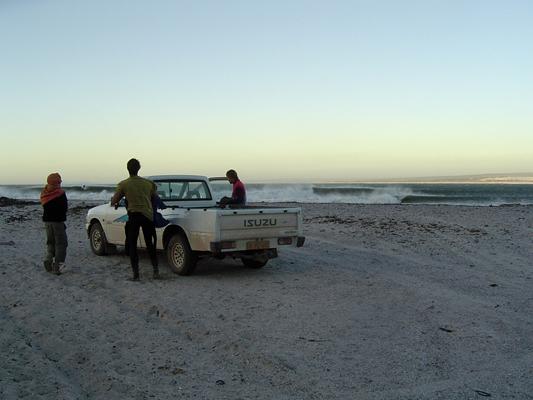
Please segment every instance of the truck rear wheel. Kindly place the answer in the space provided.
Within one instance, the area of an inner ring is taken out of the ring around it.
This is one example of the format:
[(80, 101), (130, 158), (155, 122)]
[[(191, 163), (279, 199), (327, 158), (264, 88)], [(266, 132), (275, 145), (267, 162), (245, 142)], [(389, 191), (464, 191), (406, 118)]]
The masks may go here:
[(183, 234), (175, 234), (170, 240), (167, 247), (167, 260), (171, 270), (180, 275), (190, 275), (194, 270), (196, 266), (197, 258), (190, 248), (188, 241)]
[(267, 264), (268, 260), (268, 258), (267, 257), (255, 258), (251, 258), (243, 257), (241, 259), (244, 265), (249, 268), (258, 269), (263, 267)]

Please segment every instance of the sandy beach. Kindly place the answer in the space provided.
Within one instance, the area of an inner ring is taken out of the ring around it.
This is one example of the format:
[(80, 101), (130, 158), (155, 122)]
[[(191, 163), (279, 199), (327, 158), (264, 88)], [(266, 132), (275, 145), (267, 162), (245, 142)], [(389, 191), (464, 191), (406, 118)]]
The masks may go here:
[(451, 399), (533, 399), (533, 206), (484, 207), (397, 205), (302, 204), (307, 242), (303, 248), (285, 249), (262, 270), (247, 269), (238, 261), (201, 260), (194, 275), (185, 278), (170, 272), (161, 253), (163, 281), (152, 281), (148, 255), (141, 253), (141, 283), (130, 282), (129, 259), (122, 254), (100, 257), (92, 254), (84, 227), (87, 203), (72, 202), (67, 221), (69, 241), (66, 271), (59, 278), (43, 271), (44, 236), (40, 205), (13, 203), (0, 206), (0, 329), (0, 399)]

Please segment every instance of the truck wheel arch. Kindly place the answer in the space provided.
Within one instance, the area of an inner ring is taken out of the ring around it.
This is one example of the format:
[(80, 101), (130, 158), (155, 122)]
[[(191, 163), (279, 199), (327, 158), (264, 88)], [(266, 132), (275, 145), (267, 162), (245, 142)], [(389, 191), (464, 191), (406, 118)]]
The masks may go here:
[(102, 225), (98, 218), (92, 218), (89, 223), (89, 225), (87, 230), (87, 234), (89, 237), (91, 229), (93, 225), (97, 223), (101, 225)]
[(190, 244), (189, 238), (187, 234), (183, 228), (177, 225), (171, 225), (164, 230), (163, 235), (163, 245), (164, 249), (166, 249), (172, 237), (177, 234), (180, 234), (184, 236)]

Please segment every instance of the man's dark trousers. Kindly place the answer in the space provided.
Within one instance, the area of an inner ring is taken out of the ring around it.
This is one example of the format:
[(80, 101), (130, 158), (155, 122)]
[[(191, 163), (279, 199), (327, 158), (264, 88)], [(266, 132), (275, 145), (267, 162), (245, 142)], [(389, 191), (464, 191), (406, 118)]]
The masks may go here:
[(156, 251), (156, 243), (153, 242), (156, 235), (154, 222), (141, 213), (135, 212), (128, 212), (127, 235), (127, 239), (129, 250), (130, 259), (134, 277), (139, 277), (139, 260), (137, 250), (137, 242), (140, 228), (142, 228), (147, 249), (154, 269), (154, 273), (158, 272), (158, 263)]

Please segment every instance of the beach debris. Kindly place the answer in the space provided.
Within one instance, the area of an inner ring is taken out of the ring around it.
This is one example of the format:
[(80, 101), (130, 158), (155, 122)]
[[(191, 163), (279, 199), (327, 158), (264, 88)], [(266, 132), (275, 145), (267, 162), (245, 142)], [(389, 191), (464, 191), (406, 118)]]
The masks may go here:
[(152, 305), (154, 306), (151, 306), (146, 315), (148, 321), (151, 318), (159, 318), (161, 317), (161, 313), (159, 309), (156, 305)]
[(8, 242), (0, 242), (0, 245), (8, 246), (12, 246), (15, 245), (15, 242), (11, 241), (6, 241)]
[(489, 285), (491, 287), (496, 287), (499, 285), (494, 283)]
[(439, 327), (439, 330), (449, 333), (453, 333), (454, 331), (454, 330), (444, 327)]
[(225, 381), (220, 379), (216, 381), (216, 385), (225, 385)]
[(310, 342), (325, 342), (330, 341), (327, 339), (320, 339), (310, 338), (306, 338), (301, 336), (297, 339), (304, 340)]
[(477, 394), (484, 397), (491, 397), (491, 394), (487, 392), (479, 390), (474, 390), (476, 394)]
[[(397, 219), (388, 217), (378, 218), (358, 218), (354, 216), (321, 215), (319, 216), (309, 217), (304, 219), (304, 223), (339, 225), (346, 227), (350, 227), (350, 231), (345, 233), (354, 233), (354, 229), (375, 229), (374, 233), (378, 236), (394, 236), (402, 239), (402, 234), (415, 232), (428, 233), (439, 233), (452, 232), (458, 235), (464, 235), (472, 238), (474, 242), (483, 236), (488, 235), (488, 232), (478, 227), (466, 227), (458, 224), (424, 223), (402, 219)], [(319, 228), (319, 232), (326, 232), (324, 228)], [(426, 242), (422, 238), (420, 242)]]
[(29, 216), (25, 215), (12, 215), (8, 217), (5, 220), (6, 223), (19, 222), (23, 222), (29, 219)]
[(34, 201), (30, 201), (14, 199), (2, 196), (1, 198), (0, 196), (0, 207), (15, 206), (36, 205), (41, 203)]
[(89, 209), (93, 207), (93, 205), (82, 203), (81, 205), (75, 206), (69, 209), (69, 212), (74, 213), (80, 213), (85, 212)]
[(181, 368), (175, 368), (172, 372), (173, 375), (184, 374), (185, 372), (185, 370)]

